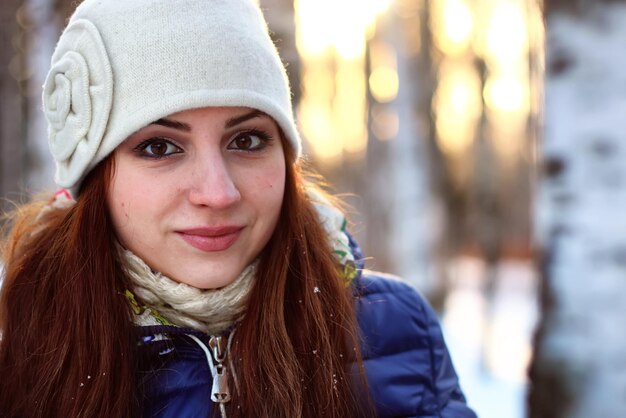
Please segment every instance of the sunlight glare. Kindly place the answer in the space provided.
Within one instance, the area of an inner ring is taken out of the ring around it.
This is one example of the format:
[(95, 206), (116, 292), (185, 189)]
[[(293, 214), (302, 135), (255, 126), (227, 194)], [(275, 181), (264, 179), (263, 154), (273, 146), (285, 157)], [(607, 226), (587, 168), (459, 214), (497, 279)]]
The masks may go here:
[(484, 93), (485, 102), (489, 108), (503, 112), (528, 112), (529, 102), (529, 93), (525, 87), (524, 81), (509, 75), (497, 77), (490, 77), (485, 86)]
[(331, 0), (295, 0), (294, 5), (296, 13), (296, 24), (297, 28), (296, 35), (296, 44), (299, 51), (304, 57), (314, 57), (322, 55), (333, 45), (333, 32), (326, 30), (320, 30), (320, 28), (325, 27), (328, 19), (328, 9), (332, 7)]
[(451, 55), (457, 55), (464, 52), (469, 46), (474, 28), (474, 20), (471, 9), (465, 0), (441, 0), (433, 4), (433, 14), (434, 40), (439, 49), (446, 54)]
[(497, 2), (494, 7), (491, 14), (486, 32), (486, 53), (493, 59), (504, 63), (523, 58), (528, 49), (528, 37), (525, 18), (525, 14), (521, 4), (517, 2), (506, 1), (508, 2)]
[(332, 162), (338, 160), (341, 155), (341, 147), (338, 147), (334, 140), (333, 131), (332, 127), (330, 123), (331, 119), (330, 109), (313, 103), (309, 103), (303, 99), (299, 111), (299, 122), (302, 130), (312, 148), (312, 151), (322, 159), (328, 162)]
[(370, 43), (370, 61), (371, 73), (368, 81), (371, 93), (375, 100), (380, 103), (390, 102), (396, 98), (399, 88), (399, 79), (397, 71), (397, 58), (395, 49), (391, 44), (381, 41), (375, 41)]
[(480, 78), (474, 69), (470, 66), (443, 66), (440, 75), (439, 85), (433, 102), (436, 116), (436, 125), (439, 141), (443, 151), (453, 154), (458, 154), (466, 150), (473, 140), (477, 122), (482, 106), (480, 92)]
[(365, 97), (366, 93), (365, 88), (365, 75), (359, 65), (348, 65), (347, 63), (337, 70), (336, 79), (337, 91), (333, 105), (334, 123), (338, 131), (334, 134), (338, 139), (343, 149), (347, 152), (353, 154), (360, 154), (365, 151), (367, 143), (367, 136), (365, 130), (365, 122), (366, 106)]
[[(374, 27), (377, 19), (389, 9), (392, 0), (296, 0), (294, 4), (296, 17), (296, 45), (301, 56), (304, 70), (302, 80), (303, 95), (298, 112), (303, 134), (307, 139), (314, 154), (325, 163), (339, 162), (344, 154), (359, 155), (364, 152), (367, 144), (367, 133), (365, 121), (367, 80), (365, 73), (365, 50), (367, 37)], [(374, 80), (381, 97), (392, 98), (397, 94), (398, 84), (394, 61), (393, 74), (383, 71), (374, 76)]]
[(396, 98), (399, 88), (399, 81), (397, 72), (393, 68), (383, 67), (379, 67), (372, 71), (369, 80), (369, 84), (372, 94), (376, 101), (383, 103), (392, 101)]

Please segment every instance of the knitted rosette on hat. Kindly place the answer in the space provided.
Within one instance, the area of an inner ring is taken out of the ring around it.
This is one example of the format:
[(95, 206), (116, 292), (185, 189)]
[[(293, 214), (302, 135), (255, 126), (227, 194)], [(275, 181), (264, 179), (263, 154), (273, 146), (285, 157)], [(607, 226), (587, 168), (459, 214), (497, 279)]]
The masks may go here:
[(95, 156), (105, 132), (112, 103), (113, 89), (113, 78), (108, 57), (99, 33), (93, 24), (86, 20), (78, 20), (71, 23), (65, 30), (65, 42), (59, 44), (52, 58), (53, 64), (45, 81), (43, 98), (44, 110), (48, 123), (49, 147), (57, 165), (57, 178), (65, 185), (75, 184)]
[(258, 6), (251, 0), (86, 0), (79, 5), (57, 44), (43, 92), (44, 111), (48, 121), (50, 149), (56, 163), (55, 181), (60, 186), (67, 189), (76, 197), (83, 177), (130, 135), (150, 123), (177, 112), (198, 107), (219, 106), (249, 107), (263, 111), (275, 120), (298, 157), (301, 151), (301, 141), (294, 122), (289, 85), (285, 69), (269, 36), (266, 23)]

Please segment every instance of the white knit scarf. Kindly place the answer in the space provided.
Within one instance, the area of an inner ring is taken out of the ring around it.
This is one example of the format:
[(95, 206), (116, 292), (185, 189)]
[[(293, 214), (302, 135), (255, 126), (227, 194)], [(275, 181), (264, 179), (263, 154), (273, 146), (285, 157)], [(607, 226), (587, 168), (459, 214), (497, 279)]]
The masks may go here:
[(149, 306), (150, 318), (145, 315), (136, 315), (135, 322), (139, 325), (146, 325), (151, 324), (152, 317), (159, 315), (172, 324), (205, 332), (210, 335), (218, 335), (243, 317), (249, 292), (253, 284), (258, 262), (251, 263), (231, 284), (219, 289), (201, 289), (182, 283), (177, 282), (158, 272), (153, 272), (145, 262), (130, 251), (120, 247), (120, 262), (133, 284), (133, 293), (144, 303)]

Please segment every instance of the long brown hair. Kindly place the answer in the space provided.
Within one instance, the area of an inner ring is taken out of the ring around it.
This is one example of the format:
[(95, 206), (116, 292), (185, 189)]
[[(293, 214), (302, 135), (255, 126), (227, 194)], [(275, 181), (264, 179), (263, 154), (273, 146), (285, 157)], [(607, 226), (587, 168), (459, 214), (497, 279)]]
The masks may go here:
[[(7, 241), (5, 252), (5, 281), (0, 299), (0, 377), (0, 417), (50, 417), (135, 416), (140, 413), (135, 372), (136, 358), (131, 312), (123, 293), (130, 285), (115, 259), (115, 238), (105, 202), (113, 166), (110, 156), (89, 174), (76, 204), (69, 208), (50, 211), (41, 219), (43, 204), (31, 204), (20, 211)], [(288, 163), (284, 201), (279, 224), (260, 258), (260, 264), (244, 320), (238, 325), (231, 355), (235, 361), (240, 389), (228, 406), (229, 416), (288, 417), (348, 417), (369, 415), (370, 402), (362, 398), (365, 381), (360, 355), (351, 290), (345, 284), (313, 205), (306, 196), (302, 176), (297, 165)], [(292, 161), (291, 150), (286, 146), (286, 161)]]

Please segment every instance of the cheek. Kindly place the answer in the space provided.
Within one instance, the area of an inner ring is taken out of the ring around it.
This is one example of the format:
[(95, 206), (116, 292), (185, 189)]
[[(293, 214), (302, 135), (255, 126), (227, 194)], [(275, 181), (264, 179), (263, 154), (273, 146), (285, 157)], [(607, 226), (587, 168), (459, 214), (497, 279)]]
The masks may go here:
[(139, 169), (135, 169), (123, 159), (116, 168), (115, 176), (112, 181), (109, 193), (109, 205), (117, 214), (123, 214), (125, 218), (131, 217), (135, 212), (140, 211), (144, 208), (148, 208), (154, 205), (153, 200), (159, 196), (158, 192), (159, 188), (151, 187), (158, 183), (154, 176), (145, 173)]
[(244, 177), (244, 181), (239, 184), (245, 188), (245, 192), (242, 194), (247, 205), (255, 211), (261, 224), (266, 228), (273, 230), (281, 211), (284, 193), (285, 183), (285, 174), (276, 167), (263, 170), (257, 170)]
[(140, 179), (130, 173), (122, 163), (120, 166), (116, 171), (109, 190), (108, 199), (108, 205), (112, 220), (119, 238), (123, 239), (125, 234), (129, 234), (131, 230), (137, 226), (136, 222), (141, 219), (136, 215), (145, 211), (145, 206), (150, 204), (147, 194), (141, 192)]
[(257, 180), (257, 181), (261, 188), (272, 191), (277, 190), (284, 188), (284, 180), (283, 182), (272, 177), (264, 177)]
[(112, 221), (118, 238), (122, 239), (124, 229), (128, 226), (130, 222), (129, 207), (133, 205), (127, 200), (124, 188), (119, 182), (113, 181), (110, 188), (108, 198), (108, 206)]
[(259, 198), (265, 200), (268, 206), (281, 206), (284, 193), (285, 183), (285, 175), (284, 170), (276, 169), (272, 169), (267, 172), (262, 174), (257, 177), (256, 181)]

